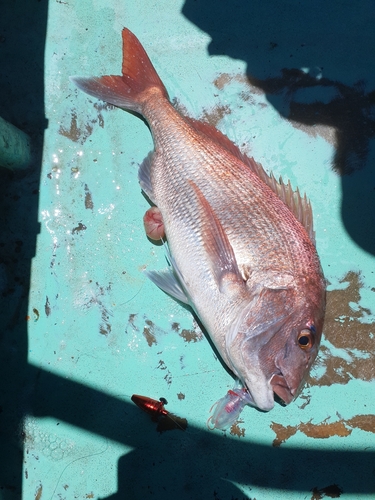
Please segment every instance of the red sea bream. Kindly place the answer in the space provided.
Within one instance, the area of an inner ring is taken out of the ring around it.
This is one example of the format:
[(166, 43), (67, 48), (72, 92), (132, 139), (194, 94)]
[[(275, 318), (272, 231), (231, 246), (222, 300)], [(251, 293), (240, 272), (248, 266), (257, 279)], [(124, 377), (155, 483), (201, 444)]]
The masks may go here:
[[(139, 176), (141, 187), (155, 206), (144, 222), (151, 237), (166, 236), (170, 267), (163, 272), (148, 271), (148, 277), (162, 289), (177, 299), (190, 305), (200, 319), (223, 361), (247, 391), (246, 402), (266, 411), (273, 409), (275, 393), (287, 405), (296, 397), (317, 354), (322, 331), (325, 307), (325, 283), (315, 246), (310, 203), (288, 184), (269, 176), (254, 159), (245, 157), (229, 139), (212, 126), (182, 115), (170, 103), (167, 92), (139, 41), (128, 29), (124, 29), (122, 76), (73, 77), (72, 81), (83, 91), (126, 110), (137, 112), (146, 119), (151, 129), (155, 148), (140, 167)], [(147, 226), (147, 219), (156, 221), (154, 228)]]

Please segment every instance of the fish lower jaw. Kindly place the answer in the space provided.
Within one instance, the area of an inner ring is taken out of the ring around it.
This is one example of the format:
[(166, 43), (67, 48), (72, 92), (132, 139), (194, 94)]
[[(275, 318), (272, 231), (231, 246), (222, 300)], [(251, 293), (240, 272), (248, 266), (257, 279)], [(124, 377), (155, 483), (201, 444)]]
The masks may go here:
[(274, 393), (287, 405), (295, 399), (295, 395), (288, 385), (282, 374), (276, 374), (271, 377), (270, 383), (272, 387)]
[(245, 382), (244, 384), (248, 391), (253, 402), (253, 406), (259, 409), (259, 410), (267, 412), (273, 409), (274, 405), (274, 401), (273, 392), (271, 388), (261, 388), (261, 390), (255, 390), (254, 385), (250, 383)]

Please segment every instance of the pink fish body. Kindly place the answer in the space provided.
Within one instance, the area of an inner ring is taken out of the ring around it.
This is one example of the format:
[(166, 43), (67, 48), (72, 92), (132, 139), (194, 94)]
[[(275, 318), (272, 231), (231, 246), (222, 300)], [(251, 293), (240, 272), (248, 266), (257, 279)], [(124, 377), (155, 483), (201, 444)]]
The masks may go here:
[(259, 164), (243, 155), (231, 141), (212, 126), (181, 115), (170, 103), (167, 92), (138, 39), (128, 29), (124, 29), (122, 76), (106, 76), (95, 78), (72, 77), (73, 82), (85, 92), (122, 108), (140, 113), (147, 121), (152, 131), (155, 149), (141, 165), (139, 175), (141, 187), (160, 211), (145, 218), (160, 237), (165, 230), (169, 251), (170, 268), (162, 272), (147, 272), (148, 276), (162, 289), (177, 299), (190, 305), (199, 317), (225, 363), (247, 390), (254, 405), (263, 410), (270, 410), (274, 405), (274, 392), (287, 404), (296, 397), (317, 354), (322, 331), (325, 307), (325, 282), (315, 247), (310, 203), (299, 192), (267, 175)]

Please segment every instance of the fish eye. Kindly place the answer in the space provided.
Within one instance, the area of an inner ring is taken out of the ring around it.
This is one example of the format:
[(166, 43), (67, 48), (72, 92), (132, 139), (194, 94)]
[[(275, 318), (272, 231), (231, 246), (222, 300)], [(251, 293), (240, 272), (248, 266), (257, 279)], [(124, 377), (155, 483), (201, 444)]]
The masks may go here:
[(308, 329), (303, 329), (299, 334), (297, 340), (299, 347), (303, 350), (307, 350), (312, 348), (314, 344), (314, 337), (312, 331)]

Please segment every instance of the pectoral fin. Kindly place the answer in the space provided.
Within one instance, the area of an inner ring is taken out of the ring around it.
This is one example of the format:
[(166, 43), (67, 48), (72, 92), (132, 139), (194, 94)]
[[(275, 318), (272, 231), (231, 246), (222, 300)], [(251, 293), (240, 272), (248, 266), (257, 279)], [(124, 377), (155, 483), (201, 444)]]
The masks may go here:
[(145, 273), (152, 282), (166, 293), (183, 303), (188, 304), (189, 302), (183, 289), (172, 269), (166, 269), (159, 271), (146, 271)]
[(239, 291), (245, 291), (245, 283), (240, 273), (234, 252), (227, 235), (219, 219), (199, 188), (193, 181), (189, 181), (197, 200), (199, 209), (200, 229), (202, 241), (205, 249), (209, 257), (212, 271), (218, 286), (221, 292), (227, 295), (238, 294)]
[(150, 152), (140, 165), (138, 173), (138, 178), (142, 189), (151, 201), (154, 203), (154, 198), (152, 186), (151, 181), (151, 166), (153, 161), (155, 161), (155, 152)]

